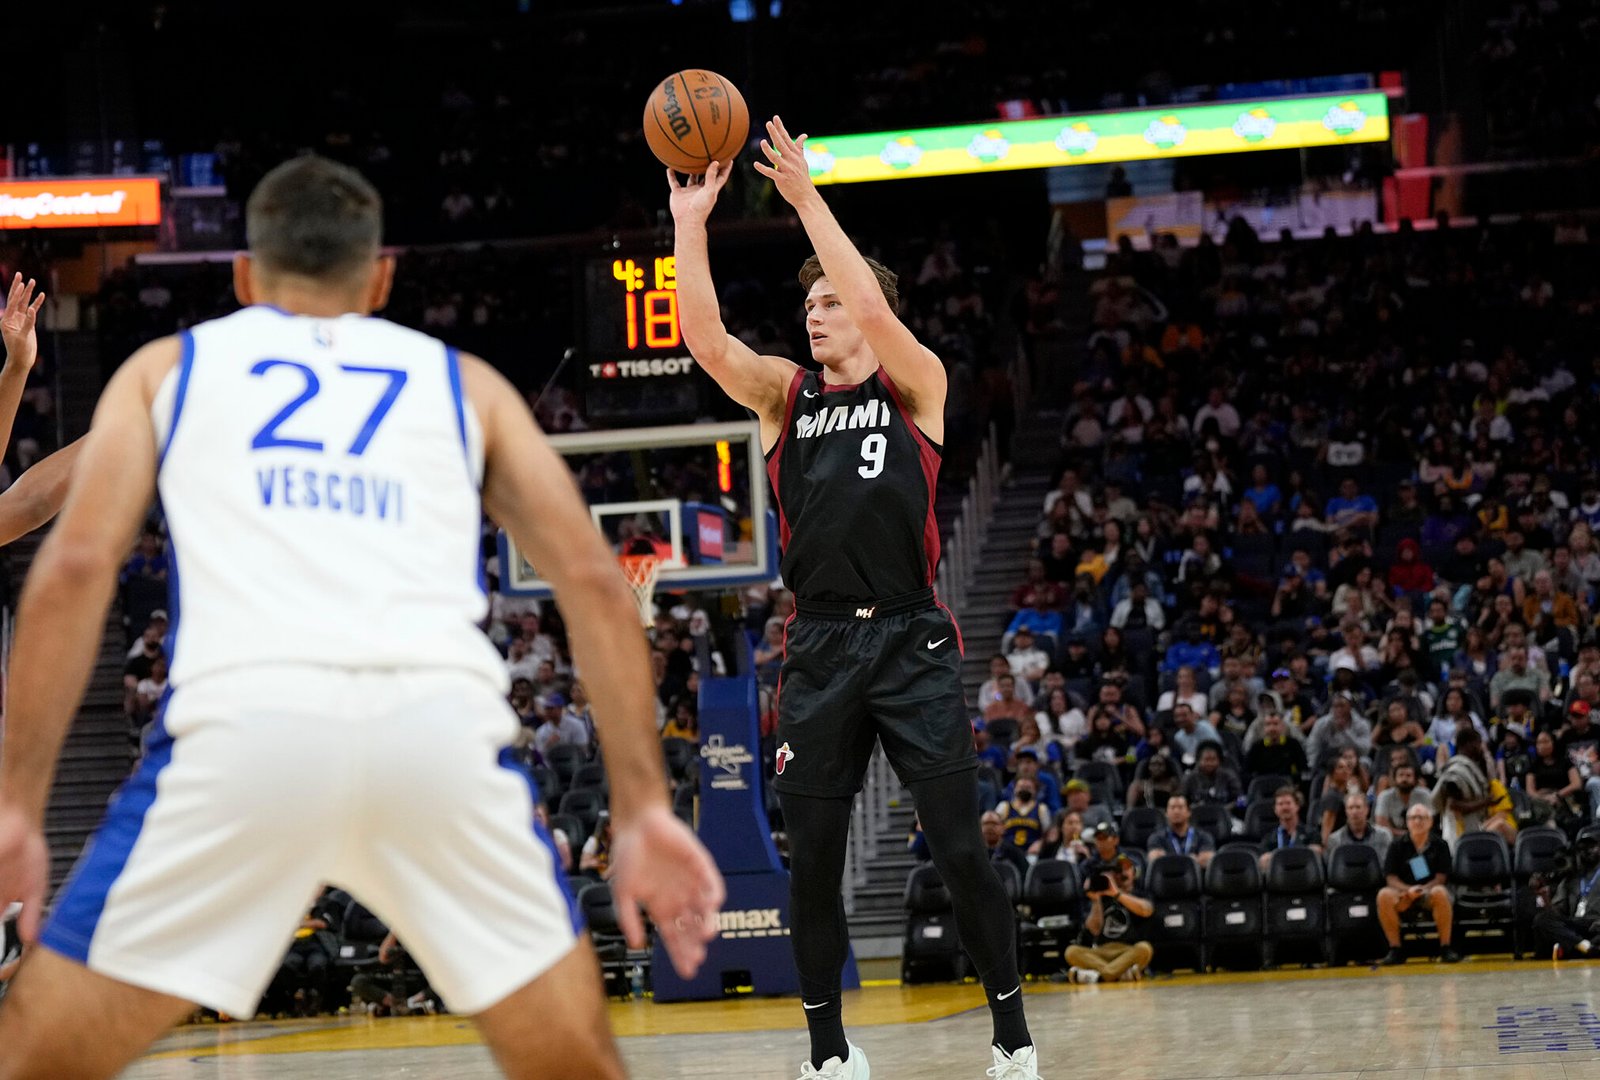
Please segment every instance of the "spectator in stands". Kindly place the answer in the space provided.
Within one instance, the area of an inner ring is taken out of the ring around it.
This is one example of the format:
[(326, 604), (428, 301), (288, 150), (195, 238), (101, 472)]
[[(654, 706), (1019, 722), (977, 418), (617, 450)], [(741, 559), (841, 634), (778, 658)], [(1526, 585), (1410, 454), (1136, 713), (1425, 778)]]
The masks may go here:
[(1524, 534), (1521, 530), (1513, 528), (1507, 530), (1504, 535), (1505, 551), (1500, 560), (1508, 577), (1513, 580), (1530, 583), (1539, 571), (1546, 569), (1545, 559), (1539, 551), (1527, 546)]
[(1231, 768), (1224, 765), (1222, 747), (1217, 742), (1200, 746), (1195, 767), (1184, 775), (1183, 791), (1191, 807), (1202, 805), (1217, 805), (1232, 809), (1239, 803), (1243, 793), (1243, 788), (1238, 777)]
[(1226, 704), (1231, 693), (1237, 690), (1244, 694), (1247, 702), (1262, 690), (1261, 684), (1250, 672), (1247, 663), (1237, 656), (1229, 655), (1221, 658), (1221, 678), (1213, 683), (1207, 695), (1210, 710), (1218, 711)]
[(1192, 427), (1195, 432), (1203, 433), (1207, 421), (1215, 421), (1218, 435), (1225, 439), (1232, 439), (1238, 435), (1241, 425), (1241, 421), (1237, 410), (1226, 398), (1225, 390), (1219, 386), (1214, 386), (1209, 390), (1206, 402), (1195, 414)]
[(1034, 718), (1042, 733), (1066, 754), (1070, 754), (1073, 747), (1088, 731), (1085, 713), (1073, 704), (1066, 689), (1059, 687), (1048, 692), (1045, 708), (1035, 713)]
[(1585, 814), (1583, 799), (1583, 782), (1574, 763), (1559, 753), (1554, 733), (1548, 729), (1540, 729), (1535, 736), (1534, 751), (1522, 780), (1522, 786), (1529, 798), (1546, 805), (1558, 824), (1564, 827), (1567, 823), (1584, 820)]
[(1063, 797), (1065, 801), (1064, 812), (1077, 814), (1084, 830), (1091, 830), (1103, 823), (1112, 823), (1114, 819), (1110, 806), (1103, 802), (1093, 803), (1093, 789), (1085, 780), (1073, 778), (1065, 785)]
[(1023, 625), (1014, 632), (1006, 656), (1009, 668), (1015, 679), (1020, 679), (1032, 686), (1037, 686), (1043, 678), (1051, 662), (1050, 654), (1036, 643), (1033, 630), (1027, 625)]
[(1010, 720), (1019, 724), (1025, 718), (1031, 718), (1032, 713), (1028, 703), (1020, 699), (1017, 694), (1017, 680), (1009, 671), (997, 679), (997, 698), (984, 709), (984, 721), (989, 724), (1002, 720)]
[(158, 656), (152, 662), (150, 675), (138, 683), (136, 688), (137, 714), (141, 723), (149, 719), (168, 688), (168, 665), (165, 656)]
[(1510, 844), (1514, 841), (1517, 828), (1508, 787), (1498, 778), (1498, 771), (1481, 738), (1475, 730), (1468, 729), (1458, 734), (1456, 752), (1439, 772), (1433, 790), (1430, 813), (1437, 811), (1444, 839), (1453, 846), (1456, 839), (1467, 833), (1482, 830), (1498, 833)]
[(1316, 832), (1321, 842), (1325, 844), (1330, 835), (1345, 824), (1344, 806), (1346, 797), (1351, 794), (1359, 794), (1364, 798), (1368, 786), (1360, 769), (1358, 756), (1352, 748), (1345, 748), (1330, 763), (1324, 776), (1313, 787), (1314, 811), (1308, 815), (1308, 823)]
[(548, 760), (551, 751), (558, 745), (574, 745), (588, 750), (588, 732), (581, 722), (565, 713), (566, 697), (555, 690), (539, 696), (537, 703), (540, 722), (533, 732), (533, 743), (541, 758)]
[[(1366, 631), (1359, 621), (1349, 620), (1340, 625), (1343, 646), (1330, 655), (1328, 665), (1330, 671), (1346, 668), (1359, 674), (1375, 672), (1381, 667), (1382, 657), (1378, 650), (1367, 643)], [(1360, 592), (1361, 597), (1371, 596), (1369, 592)]]
[[(1034, 557), (1028, 561), (1026, 581), (1012, 593), (1011, 609), (1019, 614), (1023, 609), (1036, 609), (1042, 611), (1056, 611), (1061, 605), (1063, 598), (1060, 586), (1046, 577), (1044, 561)], [(1043, 628), (1036, 626), (1036, 631)]]
[(1288, 847), (1309, 847), (1321, 853), (1321, 838), (1301, 817), (1302, 796), (1298, 788), (1286, 785), (1277, 790), (1274, 795), (1274, 813), (1278, 823), (1260, 839), (1259, 845), (1261, 869), (1265, 870), (1273, 852)]
[(1136, 886), (1136, 868), (1131, 858), (1119, 853), (1110, 864), (1100, 861), (1091, 864), (1086, 894), (1092, 901), (1084, 928), (1094, 941), (1093, 947), (1069, 946), (1065, 952), (1069, 981), (1081, 983), (1110, 982), (1139, 979), (1153, 957), (1154, 951), (1147, 938), (1147, 921), (1154, 913), (1154, 903)]
[(1280, 712), (1268, 711), (1261, 717), (1261, 737), (1249, 745), (1245, 758), (1245, 775), (1250, 778), (1275, 775), (1284, 777), (1297, 785), (1305, 782), (1308, 774), (1306, 751), (1302, 742), (1290, 735), (1286, 720)]
[(529, 737), (541, 720), (537, 704), (537, 699), (532, 682), (524, 678), (512, 680), (508, 701)]
[(1252, 503), (1261, 517), (1271, 519), (1279, 517), (1282, 507), (1282, 493), (1278, 486), (1271, 482), (1270, 475), (1265, 465), (1257, 464), (1252, 467), (1252, 483), (1242, 494), (1244, 499)]
[(1025, 855), (1037, 855), (1052, 816), (1038, 798), (1038, 782), (1036, 777), (1031, 779), (1020, 779), (1012, 786), (1010, 796), (999, 803), (995, 810), (1002, 823), (1004, 842)]
[(1007, 656), (1003, 654), (996, 654), (989, 659), (989, 677), (980, 687), (978, 697), (978, 708), (981, 713), (990, 705), (1000, 700), (1000, 679), (1011, 675), (1014, 695), (1027, 701), (1032, 701), (1032, 685), (1025, 682), (1019, 685), (1016, 680)]
[(1084, 825), (1082, 815), (1068, 807), (1058, 815), (1052, 828), (1046, 835), (1040, 854), (1041, 859), (1054, 858), (1085, 866), (1093, 857), (1092, 849), (1084, 837)]
[(1200, 747), (1208, 743), (1221, 743), (1221, 737), (1217, 730), (1208, 720), (1200, 719), (1188, 701), (1177, 701), (1172, 709), (1173, 728), (1171, 732), (1172, 744), (1180, 760), (1190, 766), (1197, 760)]
[(1194, 713), (1203, 715), (1209, 711), (1207, 697), (1198, 690), (1195, 668), (1185, 665), (1176, 670), (1174, 678), (1174, 688), (1163, 692), (1158, 699), (1157, 712), (1171, 712), (1178, 702), (1186, 702)]
[(1590, 815), (1600, 820), (1600, 730), (1593, 725), (1591, 705), (1585, 700), (1574, 701), (1567, 709), (1567, 722), (1558, 735), (1559, 752), (1578, 770), (1579, 777), (1583, 782)]
[(1464, 644), (1466, 629), (1462, 621), (1451, 615), (1446, 600), (1437, 596), (1429, 600), (1427, 611), (1427, 621), (1421, 632), (1428, 654), (1437, 670), (1447, 672)]
[[(980, 826), (984, 842), (992, 861), (1009, 863), (1024, 878), (1030, 865), (1027, 852), (1013, 843), (1000, 813), (986, 810), (980, 817)], [(921, 847), (922, 855), (913, 850), (919, 861), (927, 861), (932, 857), (924, 842)]]
[(1190, 807), (1186, 796), (1180, 792), (1169, 795), (1165, 806), (1166, 823), (1152, 834), (1147, 845), (1150, 862), (1167, 855), (1187, 855), (1195, 858), (1202, 868), (1208, 865), (1215, 853), (1217, 840), (1208, 832), (1192, 826)]
[(127, 660), (124, 666), (124, 711), (138, 726), (140, 715), (138, 689), (140, 684), (151, 678), (156, 660), (166, 658), (158, 637), (152, 640), (152, 634), (148, 631), (140, 640), (141, 651)]
[(1395, 563), (1387, 571), (1387, 582), (1390, 588), (1400, 595), (1422, 596), (1430, 592), (1436, 583), (1434, 569), (1422, 559), (1419, 541), (1407, 537), (1399, 541)]
[(762, 640), (754, 647), (752, 658), (758, 683), (764, 690), (775, 692), (785, 653), (785, 643), (784, 620), (771, 616), (764, 625)]
[(1554, 576), (1549, 569), (1540, 569), (1532, 576), (1532, 592), (1523, 600), (1522, 611), (1524, 620), (1538, 640), (1550, 640), (1558, 630), (1577, 628), (1579, 621), (1579, 607), (1573, 596), (1556, 590)]
[(1331, 754), (1348, 746), (1353, 747), (1361, 754), (1370, 753), (1372, 746), (1372, 730), (1367, 720), (1354, 711), (1354, 696), (1348, 692), (1337, 692), (1331, 697), (1329, 713), (1320, 718), (1312, 728), (1307, 745), (1307, 758), (1314, 770), (1327, 761)]
[(1504, 654), (1501, 665), (1489, 683), (1491, 710), (1501, 711), (1506, 693), (1519, 690), (1532, 693), (1540, 703), (1550, 700), (1550, 679), (1544, 669), (1530, 666), (1528, 650), (1525, 645), (1509, 648)]
[(1345, 824), (1330, 835), (1325, 843), (1325, 852), (1330, 857), (1337, 848), (1349, 844), (1363, 844), (1374, 849), (1382, 862), (1392, 841), (1392, 835), (1388, 830), (1378, 827), (1371, 822), (1367, 798), (1361, 793), (1351, 792), (1346, 795), (1344, 800)]
[(1113, 676), (1105, 678), (1100, 687), (1097, 701), (1091, 706), (1086, 715), (1091, 735), (1096, 731), (1096, 718), (1102, 716), (1110, 718), (1112, 730), (1120, 735), (1125, 743), (1142, 738), (1145, 732), (1145, 725), (1138, 709), (1124, 701), (1124, 679)]
[(1131, 582), (1129, 596), (1117, 605), (1110, 618), (1110, 625), (1118, 629), (1135, 628), (1146, 628), (1159, 633), (1165, 626), (1165, 612), (1160, 602), (1151, 596), (1147, 582), (1141, 579)]
[(1552, 889), (1549, 879), (1537, 874), (1531, 884), (1538, 906), (1532, 927), (1542, 947), (1550, 948), (1553, 960), (1588, 958), (1595, 954), (1596, 943), (1600, 941), (1600, 826), (1588, 825), (1578, 833), (1574, 847), (1575, 872), (1566, 874)]
[(1324, 510), (1326, 520), (1330, 526), (1342, 529), (1373, 529), (1378, 525), (1379, 509), (1377, 503), (1371, 496), (1360, 492), (1358, 483), (1354, 477), (1347, 476), (1339, 484), (1339, 494), (1328, 500)]
[(579, 868), (582, 873), (604, 880), (608, 880), (612, 871), (611, 854), (612, 850), (612, 832), (609, 812), (603, 811), (598, 816), (594, 830), (584, 843), (579, 860)]
[(1431, 795), (1427, 789), (1419, 786), (1417, 767), (1409, 756), (1397, 754), (1389, 769), (1389, 785), (1377, 795), (1375, 811), (1376, 825), (1396, 836), (1406, 831), (1405, 815), (1411, 806), (1431, 807)]
[(1014, 746), (1013, 751), (1015, 779), (1003, 792), (1003, 798), (1009, 800), (1013, 799), (1017, 782), (1028, 781), (1034, 785), (1037, 799), (1049, 812), (1052, 817), (1062, 809), (1061, 791), (1055, 776), (1050, 772), (1041, 768), (1040, 750), (1033, 746)]
[[(683, 739), (693, 744), (699, 744), (699, 735), (696, 698), (690, 693), (686, 692), (673, 698), (669, 704), (667, 721), (660, 731), (660, 736), (663, 740), (671, 738)], [(576, 720), (563, 712), (562, 719), (574, 734), (583, 727)], [(557, 699), (562, 696), (556, 693)]]
[(1127, 795), (1127, 807), (1145, 806), (1156, 808), (1164, 807), (1170, 794), (1182, 792), (1181, 768), (1176, 764), (1165, 745), (1151, 751), (1151, 745), (1159, 742), (1164, 736), (1164, 729), (1152, 727), (1141, 745), (1147, 753), (1136, 768), (1133, 781), (1129, 785)]
[(1401, 950), (1400, 916), (1416, 904), (1426, 905), (1432, 913), (1441, 946), (1440, 959), (1446, 963), (1458, 963), (1462, 958), (1452, 946), (1452, 903), (1447, 884), (1451, 868), (1451, 855), (1446, 843), (1432, 835), (1434, 816), (1427, 806), (1414, 806), (1406, 811), (1406, 831), (1393, 839), (1385, 859), (1385, 875), (1387, 883), (1378, 893), (1379, 920), (1390, 949), (1381, 962), (1387, 965), (1404, 964), (1404, 956)]

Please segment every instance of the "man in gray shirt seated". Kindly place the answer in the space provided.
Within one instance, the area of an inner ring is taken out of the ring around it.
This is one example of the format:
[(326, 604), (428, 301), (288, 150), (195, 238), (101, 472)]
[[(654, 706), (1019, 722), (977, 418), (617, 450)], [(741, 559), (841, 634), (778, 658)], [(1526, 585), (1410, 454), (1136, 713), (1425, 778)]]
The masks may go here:
[(1325, 852), (1329, 857), (1340, 846), (1352, 844), (1364, 844), (1374, 849), (1381, 860), (1385, 857), (1392, 840), (1390, 833), (1372, 823), (1366, 799), (1361, 793), (1350, 793), (1345, 800), (1346, 824), (1331, 834), (1325, 846)]
[(1407, 809), (1412, 806), (1421, 805), (1431, 808), (1432, 804), (1428, 791), (1418, 785), (1417, 770), (1411, 763), (1396, 764), (1391, 771), (1391, 785), (1378, 796), (1375, 809), (1376, 825), (1394, 835), (1401, 835), (1407, 832), (1405, 817)]
[(1330, 753), (1352, 745), (1363, 757), (1372, 750), (1372, 732), (1370, 723), (1354, 710), (1354, 697), (1347, 691), (1335, 693), (1330, 704), (1330, 712), (1318, 720), (1312, 728), (1307, 745), (1307, 757), (1310, 768), (1314, 771), (1324, 767)]

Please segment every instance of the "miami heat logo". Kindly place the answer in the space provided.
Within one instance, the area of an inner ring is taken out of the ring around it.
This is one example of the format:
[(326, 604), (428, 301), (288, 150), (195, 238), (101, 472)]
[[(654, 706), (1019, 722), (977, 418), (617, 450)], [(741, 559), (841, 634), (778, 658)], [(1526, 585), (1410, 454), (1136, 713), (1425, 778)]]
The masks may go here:
[(781, 775), (785, 770), (786, 765), (795, 755), (786, 741), (777, 750), (775, 756), (775, 772)]

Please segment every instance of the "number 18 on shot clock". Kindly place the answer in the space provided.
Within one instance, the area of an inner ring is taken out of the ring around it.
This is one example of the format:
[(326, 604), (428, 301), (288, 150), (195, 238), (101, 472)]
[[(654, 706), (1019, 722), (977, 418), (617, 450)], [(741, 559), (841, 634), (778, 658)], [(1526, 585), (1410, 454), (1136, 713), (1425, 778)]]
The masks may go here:
[(694, 420), (700, 409), (700, 383), (694, 362), (683, 342), (680, 325), (675, 257), (643, 250), (588, 260), (584, 275), (583, 359), (587, 372), (587, 412), (593, 418), (626, 425)]

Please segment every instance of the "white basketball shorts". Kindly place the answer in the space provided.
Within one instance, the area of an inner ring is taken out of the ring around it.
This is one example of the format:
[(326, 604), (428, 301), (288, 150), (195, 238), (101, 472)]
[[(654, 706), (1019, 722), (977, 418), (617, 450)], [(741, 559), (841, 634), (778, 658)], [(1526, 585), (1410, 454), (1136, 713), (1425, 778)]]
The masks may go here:
[(42, 937), (46, 947), (110, 977), (247, 1018), (253, 1013), (306, 909), (325, 883), (348, 890), (391, 927), (453, 1011), (482, 1012), (554, 965), (576, 944), (580, 921), (549, 837), (533, 822), (534, 784), (505, 754), (519, 723), (498, 690), (480, 676), (446, 669), (413, 672), (339, 669), (297, 665), (241, 669), (194, 680), (169, 695), (147, 741), (145, 758), (118, 793), (60, 895)]

